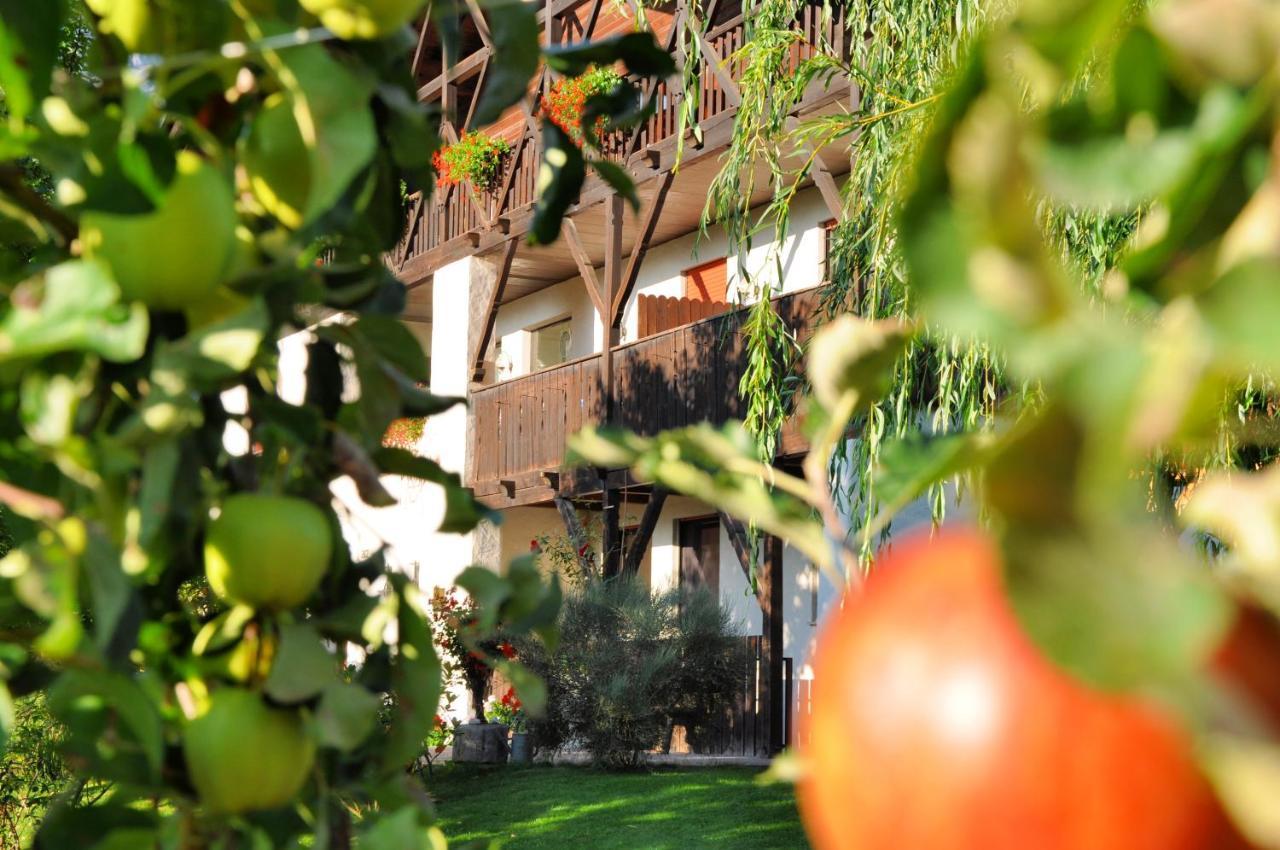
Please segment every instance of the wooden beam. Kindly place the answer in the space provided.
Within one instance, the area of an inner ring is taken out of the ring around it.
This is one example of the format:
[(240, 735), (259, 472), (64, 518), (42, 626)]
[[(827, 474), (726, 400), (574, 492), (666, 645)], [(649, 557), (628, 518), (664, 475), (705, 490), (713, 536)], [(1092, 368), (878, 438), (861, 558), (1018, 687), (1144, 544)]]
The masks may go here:
[(481, 332), (469, 360), (473, 368), (473, 380), (478, 381), (483, 380), (484, 374), (483, 360), (493, 333), (497, 309), (501, 303), (519, 240), (513, 237), (506, 241), (492, 289), (487, 300), (482, 320)]
[(488, 47), (482, 47), (474, 53), (459, 61), (440, 75), (429, 81), (418, 89), (417, 95), (420, 102), (424, 102), (432, 99), (440, 93), (446, 83), (452, 83), (467, 79), (474, 75), (479, 73), (480, 69), (489, 59), (491, 52)]
[(738, 561), (749, 583), (753, 583), (753, 590), (759, 599), (759, 586), (752, 581), (752, 558), (750, 546), (745, 527), (740, 521), (722, 511), (718, 511), (719, 519), (727, 534)]
[(658, 176), (654, 194), (644, 218), (624, 274), (610, 301), (611, 307), (609, 325), (616, 328), (621, 322), (623, 308), (637, 281), (641, 264), (648, 249), (674, 177), (674, 171), (668, 171)]
[(844, 211), (844, 204), (838, 187), (832, 174), (818, 154), (814, 154), (810, 173), (833, 219), (840, 219)]
[(602, 514), (602, 573), (605, 580), (619, 576), (622, 564), (622, 540), (620, 520), (621, 509), (620, 502), (622, 490), (607, 483), (607, 472), (600, 469), (599, 474), (602, 483), (603, 495), (601, 508)]
[(657, 523), (667, 495), (666, 489), (656, 485), (643, 513), (634, 538), (627, 551), (623, 567), (623, 575), (636, 575)]
[(588, 557), (582, 554), (588, 542), (588, 537), (582, 525), (575, 506), (567, 499), (557, 494), (553, 499), (554, 504), (559, 513), (574, 550), (580, 567), (586, 576), (592, 575), (595, 571), (594, 566)]
[(600, 293), (598, 281), (592, 264), (573, 219), (566, 216), (562, 222), (562, 232), (567, 246), (576, 263), (589, 295), (602, 323), (608, 324), (610, 316)]
[[(623, 220), (623, 199), (616, 193), (611, 193), (604, 201), (605, 219), (605, 256), (603, 290), (603, 304), (616, 304), (622, 277), (621, 251)], [(602, 391), (605, 402), (605, 423), (611, 423), (613, 419), (614, 398), (612, 349), (618, 342), (617, 322), (604, 322), (604, 342), (601, 366)]]
[(724, 66), (724, 61), (714, 47), (700, 32), (697, 36), (706, 63), (712, 71), (725, 95), (730, 107), (738, 107), (742, 101), (741, 94), (736, 82)]
[(760, 582), (763, 629), (761, 649), (766, 701), (768, 709), (769, 749), (771, 755), (785, 749), (785, 696), (783, 687), (783, 667), (785, 607), (783, 589), (783, 544), (780, 538), (764, 534)]

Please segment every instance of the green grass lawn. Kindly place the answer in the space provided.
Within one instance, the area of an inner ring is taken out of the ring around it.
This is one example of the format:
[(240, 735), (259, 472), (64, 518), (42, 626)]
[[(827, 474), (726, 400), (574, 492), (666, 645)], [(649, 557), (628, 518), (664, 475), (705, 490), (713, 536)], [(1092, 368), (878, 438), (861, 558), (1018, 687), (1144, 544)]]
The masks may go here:
[(754, 770), (734, 768), (676, 770), (666, 769), (634, 773), (612, 773), (576, 767), (508, 767), (485, 769), (470, 766), (442, 765), (437, 768), (428, 789), (436, 800), (442, 827), (452, 842), (499, 839), (511, 850), (573, 850), (577, 848), (642, 850), (693, 850), (697, 848), (733, 848), (739, 850), (802, 850), (808, 847), (800, 825), (790, 785), (756, 785)]

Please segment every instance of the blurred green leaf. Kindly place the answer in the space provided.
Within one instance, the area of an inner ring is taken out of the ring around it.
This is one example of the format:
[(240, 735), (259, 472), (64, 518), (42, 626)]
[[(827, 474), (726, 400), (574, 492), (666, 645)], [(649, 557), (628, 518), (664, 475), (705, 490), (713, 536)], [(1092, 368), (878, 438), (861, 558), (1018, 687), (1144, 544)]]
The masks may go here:
[(494, 51), (501, 61), (491, 62), (471, 126), (484, 127), (496, 121), (505, 110), (526, 95), (530, 80), (537, 71), (539, 62), (539, 33), (536, 18), (537, 8), (519, 0), (485, 0), (484, 7), (488, 12)]
[(279, 76), (288, 93), (269, 101), (255, 119), (240, 151), (256, 196), (282, 224), (295, 229), (308, 226), (337, 202), (357, 174), (364, 170), (377, 150), (377, 136), (369, 101), (373, 89), (371, 83), (334, 58), (320, 45), (296, 47), (273, 54), (284, 70)]
[(10, 299), (10, 311), (0, 321), (0, 362), (37, 358), (64, 351), (85, 351), (95, 353), (110, 361), (125, 362), (137, 359), (144, 350), (148, 329), (148, 317), (145, 307), (137, 303), (127, 306), (119, 303), (120, 291), (103, 265), (89, 261), (69, 261), (46, 271), (38, 303), (16, 295)]
[(1163, 686), (1178, 689), (1192, 688), (1220, 642), (1233, 615), (1233, 605), (1190, 552), (1152, 526), (1114, 528), (1110, 533), (1095, 531), (1096, 536), (1032, 532), (1008, 534), (1005, 547), (1010, 562), (1005, 581), (1024, 629), (1054, 662), (1083, 681), (1106, 690), (1121, 691)]
[(843, 396), (853, 393), (858, 401), (854, 413), (865, 409), (881, 398), (890, 387), (897, 362), (912, 338), (913, 330), (909, 325), (898, 319), (871, 321), (847, 314), (838, 317), (825, 324), (815, 335), (810, 345), (808, 377), (816, 397), (828, 411), (835, 410)]
[(321, 744), (348, 752), (356, 748), (367, 739), (377, 725), (381, 701), (379, 697), (359, 685), (342, 682), (334, 682), (325, 686), (315, 713), (315, 719)]
[(543, 152), (537, 180), (538, 197), (530, 227), (529, 240), (531, 244), (550, 244), (559, 236), (561, 221), (570, 206), (578, 201), (585, 178), (585, 165), (582, 151), (565, 132), (548, 120), (543, 127)]
[(402, 576), (392, 575), (391, 582), (399, 601), (396, 619), (398, 626), (398, 646), (392, 668), (392, 690), (399, 708), (385, 737), (382, 762), (385, 773), (401, 772), (420, 752), (426, 731), (431, 728), (442, 691), (442, 668), (433, 643), (429, 620), (429, 602), (418, 587)]
[(22, 0), (0, 0), (0, 89), (4, 94), (6, 112), (14, 119), (25, 118), (48, 93), (54, 65), (56, 61), (60, 26), (64, 12), (62, 0), (48, 0), (35, 4)]
[[(62, 674), (49, 690), (48, 701), (51, 712), (67, 725), (69, 734), (68, 746), (71, 752), (89, 759), (97, 771), (106, 776), (124, 779), (158, 778), (163, 758), (164, 744), (162, 720), (149, 694), (134, 680), (124, 675), (104, 671), (72, 670)], [(130, 760), (141, 758), (147, 767), (147, 774), (140, 774), (130, 764)]]
[(264, 689), (271, 698), (282, 703), (294, 703), (309, 699), (322, 691), (336, 679), (338, 662), (312, 626), (304, 624), (288, 624), (280, 626), (279, 643)]
[(659, 46), (650, 32), (633, 32), (621, 35), (561, 46), (553, 46), (544, 50), (548, 66), (553, 70), (569, 76), (579, 76), (591, 66), (623, 61), (630, 73), (642, 76), (665, 78), (677, 72), (673, 57)]

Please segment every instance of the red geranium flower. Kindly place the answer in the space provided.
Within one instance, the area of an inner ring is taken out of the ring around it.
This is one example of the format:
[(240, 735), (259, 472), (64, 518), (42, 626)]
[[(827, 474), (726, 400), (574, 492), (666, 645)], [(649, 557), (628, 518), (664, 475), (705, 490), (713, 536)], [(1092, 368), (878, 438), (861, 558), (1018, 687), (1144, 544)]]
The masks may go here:
[(505, 658), (509, 660), (514, 658), (516, 655), (516, 649), (508, 642), (499, 643), (498, 649)]

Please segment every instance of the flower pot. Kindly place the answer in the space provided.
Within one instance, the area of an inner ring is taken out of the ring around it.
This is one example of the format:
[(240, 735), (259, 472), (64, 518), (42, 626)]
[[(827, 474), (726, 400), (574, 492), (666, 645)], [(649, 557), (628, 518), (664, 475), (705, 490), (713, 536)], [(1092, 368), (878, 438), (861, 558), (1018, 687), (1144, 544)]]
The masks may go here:
[(507, 742), (509, 728), (501, 724), (471, 722), (458, 726), (455, 735), (453, 761), (458, 762), (490, 764), (506, 763), (509, 748)]
[(527, 732), (513, 732), (511, 736), (510, 749), (510, 759), (511, 763), (520, 764), (527, 764), (531, 762), (532, 754), (528, 734)]

